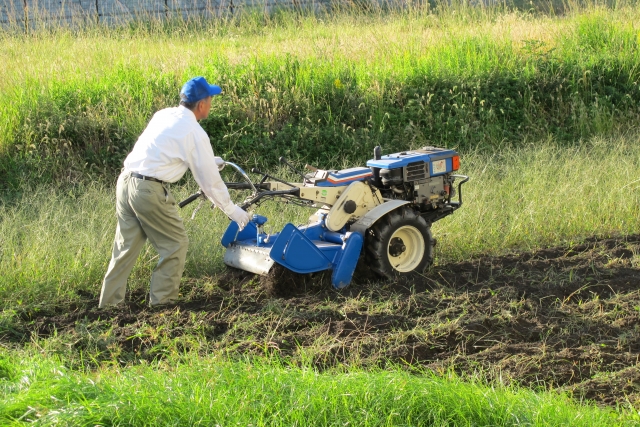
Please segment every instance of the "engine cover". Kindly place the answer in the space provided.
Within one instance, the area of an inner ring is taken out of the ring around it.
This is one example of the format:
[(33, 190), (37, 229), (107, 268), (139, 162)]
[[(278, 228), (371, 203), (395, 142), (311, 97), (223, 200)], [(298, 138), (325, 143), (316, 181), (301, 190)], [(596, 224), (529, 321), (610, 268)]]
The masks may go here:
[(405, 182), (417, 181), (426, 178), (450, 173), (458, 169), (455, 158), (459, 155), (455, 150), (433, 147), (425, 147), (415, 150), (401, 152), (383, 156), (378, 160), (373, 159), (366, 162), (368, 167), (390, 170), (398, 168), (405, 168), (404, 177)]

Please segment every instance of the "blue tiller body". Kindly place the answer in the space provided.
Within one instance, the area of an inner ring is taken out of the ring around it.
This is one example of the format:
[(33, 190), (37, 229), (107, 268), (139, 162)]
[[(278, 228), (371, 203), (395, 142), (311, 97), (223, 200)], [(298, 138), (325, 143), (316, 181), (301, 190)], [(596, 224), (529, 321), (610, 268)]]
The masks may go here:
[[(370, 268), (384, 276), (409, 273), (426, 267), (432, 262), (432, 248), (436, 241), (431, 236), (430, 227), (432, 223), (452, 213), (462, 205), (461, 186), (469, 177), (454, 174), (459, 167), (459, 156), (454, 150), (430, 147), (382, 156), (377, 146), (373, 158), (367, 162), (367, 167), (358, 167), (337, 171), (316, 169), (305, 175), (302, 183), (291, 184), (281, 180), (267, 181), (267, 173), (258, 184), (249, 183), (254, 192), (242, 207), (249, 208), (268, 198), (283, 198), (319, 208), (307, 225), (299, 226), (289, 223), (278, 233), (266, 234), (262, 229), (268, 218), (253, 214), (253, 220), (241, 232), (236, 222), (231, 222), (223, 235), (221, 243), (226, 249), (224, 261), (227, 265), (259, 274), (267, 274), (275, 263), (297, 273), (305, 274), (332, 270), (332, 283), (335, 288), (343, 288), (350, 283), (359, 260), (367, 257)], [(451, 201), (455, 193), (453, 185), (456, 178), (463, 178), (457, 185), (458, 201)], [(236, 165), (228, 163), (237, 169), (249, 180), (248, 176)], [(179, 205), (188, 203), (189, 198)]]
[(315, 224), (297, 227), (290, 223), (286, 224), (281, 232), (270, 235), (261, 232), (259, 228), (266, 220), (264, 216), (254, 215), (254, 220), (241, 231), (235, 222), (231, 222), (223, 236), (221, 244), (228, 249), (228, 255), (236, 251), (246, 251), (268, 256), (273, 262), (277, 263), (294, 272), (304, 274), (333, 269), (332, 278), (333, 287), (342, 288), (350, 283), (363, 246), (364, 237), (361, 233), (342, 230), (342, 232), (332, 232), (325, 227), (323, 218)]

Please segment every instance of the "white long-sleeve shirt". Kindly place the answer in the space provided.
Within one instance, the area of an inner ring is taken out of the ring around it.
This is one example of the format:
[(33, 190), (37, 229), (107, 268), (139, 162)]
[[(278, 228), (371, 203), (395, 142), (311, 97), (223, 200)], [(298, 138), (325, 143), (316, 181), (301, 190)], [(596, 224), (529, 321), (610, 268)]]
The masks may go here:
[(234, 212), (235, 205), (231, 200), (227, 189), (220, 175), (209, 138), (204, 130), (199, 124), (193, 112), (182, 106), (159, 110), (153, 117), (135, 144), (131, 152), (124, 161), (124, 167), (128, 171), (137, 173), (171, 183), (178, 181), (183, 176), (187, 169), (190, 169), (196, 181), (207, 197), (228, 215)]

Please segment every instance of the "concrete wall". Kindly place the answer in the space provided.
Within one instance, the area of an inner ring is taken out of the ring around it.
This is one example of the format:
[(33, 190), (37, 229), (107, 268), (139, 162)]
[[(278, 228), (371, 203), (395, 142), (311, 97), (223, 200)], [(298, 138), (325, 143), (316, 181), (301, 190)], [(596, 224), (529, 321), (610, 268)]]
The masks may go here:
[(202, 17), (209, 18), (237, 13), (248, 7), (255, 8), (259, 10), (271, 11), (274, 7), (300, 7), (317, 9), (328, 5), (331, 0), (0, 0), (0, 26), (23, 27), (27, 26), (34, 28), (44, 25), (80, 25), (87, 22), (97, 22), (109, 24), (125, 23), (136, 18), (146, 19), (150, 18), (161, 19), (181, 16), (185, 18), (192, 17)]

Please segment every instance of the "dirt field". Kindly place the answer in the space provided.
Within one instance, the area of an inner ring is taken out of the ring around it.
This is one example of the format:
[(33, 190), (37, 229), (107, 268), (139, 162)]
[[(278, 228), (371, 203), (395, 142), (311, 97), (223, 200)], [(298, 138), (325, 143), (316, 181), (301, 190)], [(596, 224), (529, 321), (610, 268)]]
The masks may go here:
[(217, 277), (182, 284), (183, 301), (174, 307), (147, 309), (143, 292), (134, 293), (124, 307), (105, 310), (96, 309), (98, 294), (82, 295), (81, 303), (62, 307), (43, 306), (18, 312), (14, 320), (0, 329), (0, 339), (21, 347), (32, 341), (33, 334), (45, 339), (50, 350), (83, 352), (95, 355), (93, 363), (112, 360), (124, 364), (140, 359), (155, 359), (176, 351), (222, 352), (230, 356), (278, 353), (294, 363), (311, 362), (322, 369), (340, 363), (363, 366), (397, 364), (411, 369), (418, 368), (473, 376), (506, 383), (514, 381), (525, 386), (562, 389), (578, 399), (588, 398), (603, 405), (640, 404), (640, 371), (637, 364), (640, 351), (640, 235), (609, 239), (590, 239), (582, 244), (498, 257), (482, 257), (466, 262), (436, 266), (423, 275), (397, 281), (375, 281), (360, 265), (356, 282), (341, 292), (333, 291), (326, 276), (305, 277), (278, 271), (264, 279), (236, 270)]

